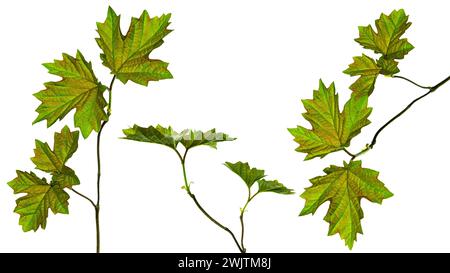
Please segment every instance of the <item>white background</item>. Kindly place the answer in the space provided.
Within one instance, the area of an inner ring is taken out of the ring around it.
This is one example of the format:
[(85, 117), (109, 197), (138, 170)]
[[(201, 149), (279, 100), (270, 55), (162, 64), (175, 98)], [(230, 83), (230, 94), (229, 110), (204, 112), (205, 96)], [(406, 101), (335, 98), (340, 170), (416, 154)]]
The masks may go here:
[[(340, 164), (349, 157), (343, 153), (335, 153), (322, 160), (302, 161), (305, 155), (295, 152), (296, 145), (285, 128), (309, 124), (299, 115), (304, 111), (299, 99), (311, 97), (320, 77), (328, 84), (335, 81), (342, 103), (350, 94), (348, 87), (355, 79), (341, 73), (363, 49), (352, 40), (358, 35), (357, 26), (370, 24), (383, 12), (388, 13), (395, 8), (405, 8), (413, 23), (406, 36), (415, 47), (400, 64), (401, 74), (425, 85), (433, 85), (449, 75), (449, 1), (244, 1), (240, 0), (214, 1), (16, 1), (0, 2), (0, 25), (1, 29), (0, 58), (1, 91), (0, 112), (2, 131), (0, 139), (0, 252), (93, 252), (95, 247), (94, 211), (88, 202), (71, 194), (69, 215), (50, 215), (46, 231), (23, 233), (18, 224), (19, 215), (13, 212), (16, 197), (6, 183), (15, 177), (15, 169), (30, 170), (35, 138), (53, 143), (53, 133), (67, 123), (73, 128), (72, 114), (47, 130), (44, 122), (31, 126), (39, 102), (31, 95), (44, 88), (42, 83), (58, 79), (48, 74), (42, 63), (61, 58), (62, 51), (73, 55), (79, 48), (88, 60), (92, 60), (95, 73), (106, 85), (112, 77), (98, 58), (100, 51), (95, 42), (97, 21), (104, 21), (109, 3), (122, 17), (123, 30), (127, 29), (131, 16), (138, 16), (146, 8), (152, 16), (171, 12), (173, 32), (165, 39), (166, 43), (151, 56), (168, 62), (175, 79), (150, 84), (148, 88), (131, 83), (125, 86), (119, 83), (114, 87), (113, 114), (103, 136), (102, 231), (102, 249), (106, 252), (233, 252), (237, 250), (230, 237), (204, 217), (182, 189), (182, 174), (176, 154), (162, 146), (120, 140), (121, 130), (136, 123), (145, 126), (159, 123), (177, 128), (217, 129), (239, 138), (235, 142), (219, 144), (217, 151), (206, 147), (193, 150), (188, 160), (188, 177), (195, 182), (191, 188), (210, 213), (238, 233), (239, 223), (238, 215), (246, 194), (245, 184), (221, 164), (226, 161), (248, 161), (253, 166), (265, 169), (270, 178), (276, 178), (298, 192), (291, 196), (262, 194), (250, 205), (247, 215), (246, 244), (249, 252), (348, 252), (338, 235), (327, 237), (328, 224), (322, 220), (328, 203), (322, 206), (314, 216), (298, 217), (304, 201), (297, 196), (309, 184), (308, 179), (322, 174), (322, 169), (331, 164)], [(364, 233), (355, 244), (353, 252), (448, 252), (450, 248), (449, 194), (450, 114), (450, 83), (422, 101), (382, 133), (374, 150), (362, 157), (363, 166), (380, 171), (379, 177), (395, 195), (380, 205), (362, 200), (365, 217), (362, 221)], [(404, 81), (380, 77), (370, 103), (374, 108), (370, 125), (352, 142), (351, 151), (359, 151), (382, 124), (424, 91)], [(81, 140), (79, 150), (69, 162), (81, 179), (79, 190), (94, 198), (96, 171), (94, 133), (87, 141)]]

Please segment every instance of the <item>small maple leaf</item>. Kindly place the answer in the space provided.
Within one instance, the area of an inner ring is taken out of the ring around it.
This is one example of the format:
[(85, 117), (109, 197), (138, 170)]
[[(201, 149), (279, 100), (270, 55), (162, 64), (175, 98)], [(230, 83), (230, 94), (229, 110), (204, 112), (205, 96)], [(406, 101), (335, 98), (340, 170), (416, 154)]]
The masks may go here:
[(329, 231), (329, 235), (339, 233), (342, 239), (345, 240), (346, 245), (351, 249), (354, 243), (357, 239), (357, 233), (362, 234), (361, 220), (364, 215), (361, 206), (361, 199), (365, 198), (370, 201), (381, 204), (382, 200), (394, 196), (378, 178), (378, 172), (373, 170), (361, 167), (361, 161), (352, 161), (349, 163), (344, 162), (344, 166), (342, 167), (332, 165), (324, 170), (326, 175), (316, 177), (310, 180), (312, 186), (305, 189), (301, 197), (306, 200), (305, 205), (300, 215), (314, 214), (319, 207), (325, 202), (330, 201), (330, 205), (324, 220), (330, 224)]
[(289, 129), (290, 133), (295, 137), (294, 141), (301, 145), (295, 150), (299, 152), (307, 153), (305, 160), (311, 159), (315, 157), (323, 157), (332, 152), (341, 150), (349, 145), (352, 138), (360, 133), (361, 129), (370, 123), (368, 117), (372, 111), (368, 106), (368, 96), (352, 96), (346, 103), (342, 112), (339, 109), (339, 100), (333, 83), (327, 88), (321, 80), (319, 83), (319, 89), (314, 91), (313, 99), (301, 100), (307, 112), (302, 116), (311, 123), (313, 129), (308, 129), (301, 126)]
[(171, 32), (168, 28), (171, 14), (165, 14), (159, 17), (150, 17), (147, 11), (143, 11), (142, 15), (138, 18), (132, 18), (130, 26), (125, 36), (122, 33), (120, 26), (120, 18), (111, 7), (109, 7), (107, 17), (104, 23), (97, 23), (97, 31), (100, 37), (96, 39), (97, 43), (103, 52), (100, 56), (105, 66), (108, 67), (115, 76), (125, 84), (130, 80), (138, 84), (147, 86), (149, 81), (155, 81), (172, 78), (171, 74), (167, 68), (169, 64), (159, 60), (149, 59), (149, 54), (155, 49), (159, 47), (164, 43), (163, 38)]

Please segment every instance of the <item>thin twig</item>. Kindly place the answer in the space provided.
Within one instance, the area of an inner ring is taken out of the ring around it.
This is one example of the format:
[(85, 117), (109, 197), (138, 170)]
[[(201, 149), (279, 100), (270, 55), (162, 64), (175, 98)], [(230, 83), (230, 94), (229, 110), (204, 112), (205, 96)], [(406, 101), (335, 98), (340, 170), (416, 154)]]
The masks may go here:
[(342, 150), (350, 156), (350, 157), (354, 158), (356, 156), (354, 154), (349, 151), (345, 148)]
[(394, 121), (401, 116), (417, 102), (424, 98), (435, 91), (440, 87), (450, 80), (450, 76), (440, 82), (434, 86), (430, 87), (424, 87), (415, 83), (412, 81), (404, 77), (398, 76), (395, 77), (405, 79), (407, 80), (415, 85), (429, 90), (428, 92), (422, 95), (415, 99), (396, 115), (392, 118), (379, 129), (375, 134), (370, 144), (369, 145), (370, 148), (373, 148), (376, 143), (377, 139), (377, 138), (382, 131), (390, 124)]
[(433, 92), (432, 90), (431, 90), (426, 93), (415, 99), (409, 104), (401, 111), (387, 122), (381, 127), (378, 129), (369, 145), (370, 148), (373, 148), (376, 143), (377, 139), (379, 135), (386, 127), (397, 119), (401, 116), (417, 102), (422, 99), (424, 98)]
[(450, 81), (450, 76), (449, 76), (437, 84), (431, 87), (427, 87), (420, 85), (409, 79), (405, 77), (401, 76), (394, 76), (394, 78), (399, 78), (407, 81), (421, 88), (429, 90), (429, 91), (415, 99), (410, 103), (401, 111), (392, 118), (378, 129), (373, 137), (371, 142), (360, 152), (356, 154), (352, 154), (345, 149), (344, 150), (351, 158), (352, 161), (357, 157), (363, 154), (374, 147), (377, 142), (377, 139), (381, 132), (389, 125), (404, 114), (406, 112), (417, 102), (426, 97), (435, 91), (447, 82)]
[(108, 89), (109, 96), (107, 110), (107, 119), (102, 122), (100, 129), (97, 136), (97, 143), (96, 147), (97, 159), (97, 200), (95, 208), (96, 208), (95, 212), (96, 228), (96, 252), (99, 253), (100, 251), (100, 203), (101, 189), (100, 185), (101, 179), (101, 145), (100, 147), (101, 141), (101, 137), (104, 127), (108, 123), (111, 113), (112, 94), (112, 90), (116, 77), (115, 75), (112, 79)]
[(240, 253), (245, 253), (245, 252), (240, 245), (234, 234), (230, 229), (219, 222), (210, 215), (201, 205), (194, 194), (191, 192), (189, 183), (187, 178), (186, 171), (185, 162), (188, 150), (187, 148), (183, 156), (175, 149), (174, 149), (180, 159), (182, 167), (183, 173), (184, 183), (184, 187), (187, 193), (191, 198), (194, 202), (198, 208), (209, 220), (228, 233), (232, 236), (233, 240), (239, 249)]
[(423, 86), (405, 77), (397, 75), (393, 76), (393, 78), (395, 78), (402, 79), (406, 81), (407, 81), (420, 88), (425, 89), (430, 89), (433, 87), (429, 87)]
[(90, 202), (94, 208), (95, 209), (96, 209), (96, 205), (95, 204), (92, 200), (93, 199), (91, 199), (85, 195), (72, 188), (70, 190), (72, 191), (83, 198)]
[(245, 233), (244, 224), (244, 216), (246, 209), (248, 205), (252, 200), (259, 192), (257, 192), (253, 195), (251, 195), (251, 191), (249, 187), (248, 190), (248, 197), (246, 202), (244, 206), (241, 210), (240, 218), (241, 228), (241, 245), (242, 253), (246, 253), (247, 251), (244, 244), (244, 231)]

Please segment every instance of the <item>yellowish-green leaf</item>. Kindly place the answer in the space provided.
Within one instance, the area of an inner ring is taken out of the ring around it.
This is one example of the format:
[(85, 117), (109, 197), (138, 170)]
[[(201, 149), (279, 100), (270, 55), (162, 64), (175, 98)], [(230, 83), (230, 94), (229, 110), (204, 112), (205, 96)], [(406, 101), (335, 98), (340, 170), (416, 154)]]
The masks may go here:
[(69, 195), (63, 190), (61, 186), (56, 183), (48, 184), (45, 178), (43, 179), (39, 178), (32, 172), (28, 173), (28, 172), (17, 171), (17, 177), (7, 184), (13, 189), (15, 194), (26, 194), (16, 200), (17, 205), (14, 211), (20, 215), (19, 222), (25, 232), (32, 230), (36, 231), (40, 227), (45, 230), (48, 214), (49, 209), (55, 214), (57, 213), (68, 214), (68, 203)]
[(130, 26), (125, 36), (122, 33), (120, 26), (120, 18), (110, 6), (105, 22), (101, 23), (97, 23), (97, 31), (100, 37), (95, 39), (103, 52), (100, 56), (105, 66), (108, 67), (115, 76), (125, 84), (130, 80), (136, 83), (147, 86), (149, 81), (155, 81), (173, 78), (168, 69), (168, 63), (158, 60), (149, 59), (149, 54), (164, 43), (163, 38), (171, 32), (168, 28), (171, 15), (169, 14), (150, 18), (149, 14), (145, 10), (139, 18), (132, 18)]
[(71, 132), (69, 128), (65, 126), (60, 133), (55, 133), (54, 140), (54, 148), (52, 151), (48, 143), (44, 143), (39, 140), (36, 140), (36, 147), (34, 151), (35, 155), (31, 160), (36, 166), (36, 168), (43, 171), (51, 174), (55, 177), (52, 179), (62, 187), (70, 187), (74, 185), (78, 185), (80, 183), (78, 178), (75, 174), (73, 170), (65, 165), (68, 159), (76, 152), (78, 145), (79, 132), (77, 131)]
[(408, 20), (408, 18), (403, 9), (392, 11), (389, 15), (381, 14), (380, 18), (375, 21), (377, 32), (375, 32), (371, 25), (359, 27), (359, 37), (355, 40), (365, 48), (373, 50), (376, 53), (382, 54), (384, 59), (403, 59), (406, 54), (414, 48), (408, 41), (406, 38), (400, 38), (410, 26), (412, 24)]
[(351, 65), (350, 63), (349, 67), (343, 72), (352, 76), (361, 76), (378, 75), (380, 71), (380, 68), (378, 67), (376, 62), (371, 58), (364, 54), (362, 56), (354, 57), (353, 60), (354, 61)]
[(356, 96), (352, 94), (351, 98), (347, 102), (344, 106), (343, 111), (340, 116), (342, 120), (342, 130), (340, 136), (342, 146), (349, 147), (351, 139), (360, 133), (362, 128), (370, 124), (368, 118), (373, 108), (368, 107), (368, 96), (366, 95)]
[(296, 151), (306, 153), (305, 161), (316, 157), (323, 157), (332, 152), (341, 150), (349, 145), (352, 138), (360, 133), (361, 129), (370, 123), (368, 117), (372, 111), (368, 106), (368, 95), (354, 95), (346, 102), (342, 114), (339, 109), (339, 99), (333, 83), (327, 88), (321, 80), (319, 84), (319, 89), (314, 91), (313, 98), (302, 101), (306, 111), (303, 115), (306, 120), (312, 125), (312, 129), (308, 129), (301, 126), (289, 129), (290, 133), (296, 138), (294, 139), (299, 145)]
[(344, 162), (344, 166), (342, 167), (332, 165), (324, 170), (327, 175), (316, 177), (310, 180), (313, 185), (305, 190), (301, 197), (306, 200), (305, 205), (300, 215), (314, 214), (319, 207), (325, 202), (330, 201), (330, 205), (324, 220), (330, 224), (329, 231), (329, 235), (333, 235), (339, 233), (341, 238), (345, 240), (345, 244), (351, 249), (357, 238), (358, 233), (362, 234), (361, 220), (364, 215), (361, 206), (361, 199), (364, 198), (372, 202), (381, 204), (383, 200), (393, 195), (378, 178), (378, 172), (366, 168), (362, 168), (361, 161), (352, 161), (349, 163)]
[(358, 95), (369, 95), (374, 91), (375, 84), (377, 77), (380, 73), (381, 69), (373, 59), (364, 54), (362, 56), (354, 57), (353, 60), (354, 62), (343, 72), (352, 76), (361, 76), (349, 87), (353, 92)]
[(35, 156), (31, 159), (36, 166), (37, 169), (50, 173), (54, 172), (58, 172), (62, 170), (64, 164), (58, 157), (51, 149), (48, 144), (49, 143), (44, 143), (39, 140), (35, 140), (35, 144), (36, 148), (34, 150)]
[(76, 152), (78, 148), (79, 132), (77, 131), (70, 131), (69, 127), (65, 126), (61, 132), (56, 132), (54, 135), (54, 147), (53, 149), (58, 158), (65, 164), (72, 156)]
[(45, 83), (46, 89), (33, 95), (42, 102), (36, 110), (39, 114), (34, 123), (46, 120), (48, 128), (57, 121), (62, 119), (70, 112), (74, 109), (76, 110), (74, 117), (75, 126), (80, 129), (84, 138), (87, 138), (93, 130), (98, 132), (100, 128), (101, 122), (108, 119), (105, 109), (107, 103), (102, 95), (107, 88), (98, 81), (93, 72), (91, 63), (86, 61), (83, 55), (78, 51), (75, 58), (67, 54), (63, 54), (63, 60), (55, 60), (54, 63), (48, 63), (43, 65), (49, 70), (49, 73), (62, 77), (62, 80), (58, 82), (49, 82)]
[(26, 194), (17, 199), (15, 211), (20, 215), (19, 223), (22, 227), (24, 231), (37, 230), (40, 226), (45, 230), (48, 214), (48, 208), (54, 213), (68, 214), (68, 202), (69, 196), (64, 190), (80, 183), (80, 182), (74, 171), (65, 165), (68, 160), (76, 151), (78, 146), (79, 132), (77, 131), (72, 132), (66, 125), (61, 132), (54, 134), (54, 146), (53, 151), (48, 144), (38, 140), (36, 140), (35, 156), (31, 159), (38, 169), (51, 174), (52, 176), (51, 183), (47, 183), (47, 179), (38, 177), (32, 172), (17, 171), (17, 177), (7, 184), (13, 189), (15, 194)]

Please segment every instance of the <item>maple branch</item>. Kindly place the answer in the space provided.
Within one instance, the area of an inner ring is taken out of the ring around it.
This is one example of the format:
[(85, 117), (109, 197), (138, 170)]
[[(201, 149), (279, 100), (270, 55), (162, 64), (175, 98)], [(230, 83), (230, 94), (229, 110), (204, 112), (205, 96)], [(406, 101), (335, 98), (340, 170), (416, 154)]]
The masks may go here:
[(365, 148), (358, 153), (357, 154), (353, 154), (344, 149), (345, 152), (351, 156), (351, 161), (357, 157), (363, 154), (374, 147), (377, 142), (377, 138), (384, 129), (410, 109), (415, 103), (426, 97), (435, 91), (447, 82), (450, 81), (450, 76), (449, 76), (437, 84), (431, 87), (427, 87), (420, 85), (409, 79), (405, 77), (399, 76), (395, 76), (393, 77), (403, 79), (419, 87), (429, 91), (415, 99), (410, 103), (401, 111), (382, 126), (377, 130), (370, 144), (367, 144)]
[(450, 76), (447, 77), (447, 78), (441, 81), (441, 82), (434, 86), (429, 90), (434, 91), (436, 90), (447, 82), (450, 81)]
[(411, 81), (406, 78), (399, 76), (395, 76), (398, 78), (406, 79), (410, 82), (422, 88), (428, 89), (429, 91), (415, 99), (396, 115), (392, 118), (379, 129), (375, 134), (369, 146), (372, 149), (376, 143), (377, 139), (377, 138), (382, 131), (390, 124), (394, 121), (401, 116), (417, 102), (435, 91), (440, 87), (450, 80), (450, 76), (440, 82), (434, 86), (430, 87), (424, 87), (420, 85), (416, 84), (412, 81)]
[(177, 154), (180, 160), (182, 166), (184, 182), (184, 188), (188, 194), (194, 202), (200, 211), (212, 222), (225, 231), (231, 235), (240, 252), (245, 254), (245, 249), (242, 248), (239, 243), (234, 234), (230, 229), (219, 222), (210, 215), (201, 205), (198, 201), (195, 195), (191, 192), (189, 183), (187, 178), (186, 171), (185, 162), (188, 150), (189, 149), (186, 149), (184, 154), (182, 157), (179, 151), (174, 148), (173, 148)]
[(100, 251), (100, 200), (101, 192), (100, 188), (101, 176), (101, 151), (100, 147), (101, 141), (101, 137), (103, 130), (105, 126), (108, 122), (111, 114), (112, 92), (113, 87), (116, 77), (115, 75), (111, 81), (108, 89), (109, 99), (108, 97), (107, 116), (107, 120), (104, 120), (101, 125), (97, 137), (97, 143), (96, 147), (97, 157), (97, 201), (95, 205), (95, 209), (96, 231), (96, 252), (99, 253)]
[(400, 112), (392, 118), (379, 129), (378, 130), (375, 134), (370, 144), (369, 145), (370, 148), (373, 148), (376, 143), (377, 139), (379, 135), (386, 127), (397, 119), (401, 116), (417, 102), (422, 99), (424, 98), (433, 92), (432, 90), (431, 90), (426, 93), (415, 99), (409, 104)]

